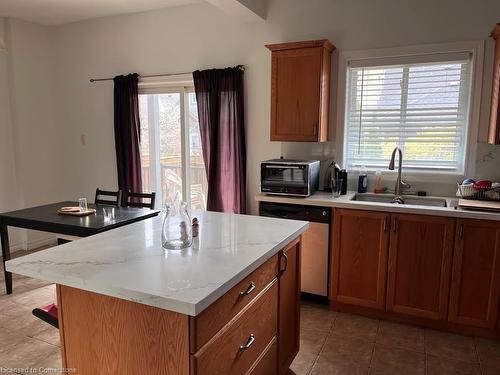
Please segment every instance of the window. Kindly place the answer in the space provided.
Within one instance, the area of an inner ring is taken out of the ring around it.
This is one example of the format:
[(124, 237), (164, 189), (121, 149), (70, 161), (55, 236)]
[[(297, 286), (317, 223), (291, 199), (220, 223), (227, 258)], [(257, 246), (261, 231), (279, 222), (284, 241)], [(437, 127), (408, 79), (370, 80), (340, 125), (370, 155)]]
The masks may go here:
[(165, 203), (174, 201), (177, 194), (194, 209), (206, 209), (207, 182), (202, 152), (197, 110), (196, 97), (191, 87), (173, 87), (161, 88), (140, 88), (139, 103), (139, 108), (141, 131), (141, 155), (143, 190), (147, 192), (153, 191), (157, 193), (157, 207), (162, 207)]
[(435, 53), (407, 56), (398, 56), (355, 59), (346, 58), (344, 62), (347, 73), (346, 79), (345, 98), (343, 159), (345, 167), (349, 169), (357, 169), (364, 166), (369, 170), (386, 169), (393, 149), (398, 146), (402, 149), (405, 170), (416, 173), (436, 173), (461, 175), (465, 172), (469, 131), (474, 54), (471, 50), (449, 53)]

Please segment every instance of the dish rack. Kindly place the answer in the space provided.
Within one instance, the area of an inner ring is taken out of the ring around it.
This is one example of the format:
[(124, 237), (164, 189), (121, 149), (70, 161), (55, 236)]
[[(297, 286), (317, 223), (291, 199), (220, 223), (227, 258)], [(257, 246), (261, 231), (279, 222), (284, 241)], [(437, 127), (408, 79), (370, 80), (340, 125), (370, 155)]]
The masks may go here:
[(480, 190), (475, 188), (472, 184), (460, 185), (462, 184), (457, 184), (458, 186), (457, 196), (464, 199), (478, 200), (489, 201), (500, 201), (500, 187), (494, 187), (487, 189)]

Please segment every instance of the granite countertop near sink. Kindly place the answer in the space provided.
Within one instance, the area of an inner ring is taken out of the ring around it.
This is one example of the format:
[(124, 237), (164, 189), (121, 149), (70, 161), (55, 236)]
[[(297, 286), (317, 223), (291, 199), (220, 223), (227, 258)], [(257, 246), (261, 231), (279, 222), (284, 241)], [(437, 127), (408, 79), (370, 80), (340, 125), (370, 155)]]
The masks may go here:
[(454, 197), (427, 197), (442, 199), (446, 200), (446, 207), (439, 207), (410, 204), (399, 204), (353, 200), (357, 193), (353, 191), (348, 191), (348, 193), (337, 198), (333, 198), (331, 193), (318, 191), (309, 197), (298, 197), (258, 194), (255, 196), (255, 200), (261, 202), (269, 202), (291, 204), (353, 209), (417, 214), (463, 218), (494, 220), (500, 220), (500, 212), (494, 212), (462, 209), (457, 207), (458, 202), (458, 198)]
[(162, 248), (161, 237), (163, 215), (28, 255), (6, 262), (6, 269), (11, 272), (51, 282), (194, 316), (201, 312), (307, 229), (308, 222), (246, 215), (196, 211), (191, 214), (199, 219), (200, 233), (191, 247), (180, 251), (167, 251)]

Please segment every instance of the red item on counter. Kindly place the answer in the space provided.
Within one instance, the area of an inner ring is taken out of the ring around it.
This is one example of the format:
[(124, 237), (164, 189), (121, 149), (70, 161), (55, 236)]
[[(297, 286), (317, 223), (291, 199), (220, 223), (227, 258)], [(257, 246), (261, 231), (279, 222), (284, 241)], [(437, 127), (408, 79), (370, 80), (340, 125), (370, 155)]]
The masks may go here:
[(492, 181), (486, 180), (479, 180), (473, 183), (475, 184), (473, 185), (476, 190), (486, 190), (491, 189), (492, 185)]

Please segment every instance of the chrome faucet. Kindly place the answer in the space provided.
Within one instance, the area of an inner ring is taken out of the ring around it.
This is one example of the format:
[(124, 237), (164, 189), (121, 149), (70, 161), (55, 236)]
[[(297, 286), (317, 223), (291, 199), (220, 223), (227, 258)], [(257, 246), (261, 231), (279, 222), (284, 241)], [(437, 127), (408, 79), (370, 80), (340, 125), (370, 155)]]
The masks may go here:
[(396, 152), (398, 152), (399, 160), (398, 169), (398, 173), (395, 188), (395, 192), (393, 193), (397, 196), (394, 199), (395, 202), (404, 203), (401, 196), (403, 190), (410, 187), (410, 185), (402, 180), (402, 153), (401, 148), (397, 147), (393, 150), (392, 154), (388, 169), (393, 171), (395, 167), (395, 160)]

